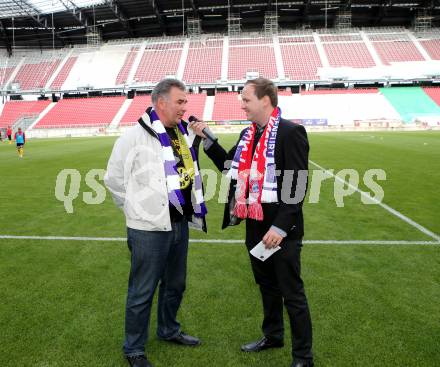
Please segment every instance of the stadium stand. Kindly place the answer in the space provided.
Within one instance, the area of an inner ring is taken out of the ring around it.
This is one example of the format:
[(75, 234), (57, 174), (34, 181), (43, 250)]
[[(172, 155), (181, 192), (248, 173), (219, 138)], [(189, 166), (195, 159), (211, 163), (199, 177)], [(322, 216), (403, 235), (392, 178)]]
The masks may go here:
[(72, 56), (74, 57), (69, 57), (65, 64), (64, 64), (62, 68), (55, 78), (51, 85), (51, 89), (55, 90), (59, 90), (63, 88), (62, 87), (74, 65), (77, 60), (78, 56)]
[(200, 94), (188, 94), (187, 97), (188, 98), (187, 111), (185, 115), (185, 119), (189, 117), (189, 115), (193, 115), (201, 119), (203, 116), (205, 105), (206, 99), (206, 95), (207, 94), (204, 93)]
[[(149, 106), (151, 106), (151, 95), (142, 95), (140, 96), (135, 96), (132, 102), (122, 118), (120, 122), (119, 126), (127, 126), (135, 124)], [(202, 93), (202, 94), (187, 94), (188, 101), (187, 108), (187, 112), (183, 118), (188, 118), (190, 114), (197, 116), (198, 118), (202, 118), (205, 106), (206, 94)]]
[(132, 101), (132, 102), (122, 118), (120, 122), (119, 126), (126, 126), (135, 124), (145, 111), (151, 103), (151, 95), (142, 95), (140, 96), (135, 96)]
[(183, 76), (183, 80), (188, 84), (197, 83), (213, 83), (221, 78), (222, 57), (223, 47), (223, 40), (212, 40), (200, 41), (192, 40), (190, 44), (188, 55)]
[(430, 40), (421, 40), (420, 42), (424, 48), (428, 53), (433, 60), (440, 60), (440, 39), (434, 39)]
[(26, 63), (22, 65), (17, 74), (12, 82), (19, 85), (21, 90), (27, 90), (44, 89), (47, 82), (62, 60), (56, 58), (55, 60), (48, 58), (43, 61), (39, 62), (32, 58), (32, 62)]
[(417, 49), (415, 45), (409, 37), (407, 33), (397, 33), (393, 34), (373, 34), (368, 36), (384, 65), (388, 65), (393, 62), (418, 61), (424, 61), (425, 59)]
[(117, 76), (116, 83), (116, 85), (118, 85), (126, 83), (130, 71), (132, 67), (138, 51), (139, 47), (134, 46), (131, 50), (127, 55), (124, 64), (119, 72)]
[[(286, 78), (294, 80), (318, 80), (317, 69), (322, 66), (318, 51), (316, 45), (313, 43), (306, 43), (305, 39), (301, 39), (292, 43), (290, 42), (291, 38), (280, 38), (280, 45)], [(311, 42), (313, 42), (313, 38), (311, 38)], [(307, 63), (303, 61), (307, 59)]]
[(80, 88), (93, 88), (97, 89), (104, 88), (110, 88), (114, 87), (119, 73), (124, 64), (132, 46), (128, 45), (105, 45), (99, 48), (88, 48), (76, 50), (77, 61), (73, 65), (61, 89), (72, 90)]
[(376, 91), (376, 93), (325, 93), (293, 95), (289, 101), (285, 101), (281, 106), (284, 118), (302, 121), (309, 120), (313, 121), (320, 120), (325, 121), (325, 125), (336, 126), (353, 126), (356, 121), (387, 120), (399, 120), (400, 116), (384, 97)]
[(146, 47), (139, 66), (136, 71), (134, 81), (137, 82), (148, 82), (153, 83), (157, 82), (164, 77), (168, 75), (176, 75), (183, 47), (183, 42), (172, 42), (170, 43), (151, 44)]
[[(211, 38), (207, 36), (197, 39), (187, 39), (180, 37), (167, 37), (145, 40), (134, 40), (119, 44), (106, 44), (92, 48), (62, 49), (56, 52), (31, 53), (27, 51), (21, 51), (11, 58), (0, 56), (0, 86), (4, 86), (9, 80), (8, 90), (14, 82), (23, 90), (42, 90), (50, 82), (49, 90), (73, 90), (79, 88), (108, 88), (121, 87), (128, 82), (138, 86), (146, 85), (150, 86), (168, 75), (181, 77), (186, 83), (193, 85), (218, 83), (222, 76), (227, 78), (226, 82), (241, 81), (245, 79), (246, 73), (252, 71), (273, 79), (282, 78), (284, 70), (285, 80), (300, 81), (319, 81), (333, 75), (319, 69), (355, 68), (359, 72), (349, 71), (358, 78), (371, 78), (368, 69), (372, 70), (382, 62), (386, 67), (394, 63), (431, 61), (426, 59), (440, 60), (440, 38), (433, 36), (418, 39), (418, 44), (414, 43), (417, 36), (404, 29), (378, 33), (352, 31), (348, 34), (316, 34), (307, 33), (295, 35), (283, 34), (276, 37), (254, 36), (244, 36), (240, 38), (229, 37), (227, 52), (223, 49), (225, 38), (217, 36)], [(415, 72), (423, 76), (423, 65), (418, 65)], [(386, 75), (396, 77), (392, 72), (386, 71)]]
[(11, 67), (4, 67), (0, 68), (0, 88), (4, 87), (6, 83), (7, 83), (15, 68), (15, 66)]
[(221, 92), (216, 94), (214, 103), (214, 107), (212, 119), (220, 121), (223, 120), (241, 120), (245, 119), (245, 115), (240, 107), (240, 103), (239, 94), (232, 92)]
[(62, 99), (38, 122), (34, 128), (65, 128), (80, 127), (103, 126), (109, 125), (124, 101), (126, 97), (95, 97), (91, 98)]
[(407, 123), (413, 122), (417, 117), (430, 116), (440, 116), (440, 107), (426, 94), (422, 88), (418, 87), (397, 87), (395, 88), (381, 88), (380, 91), (388, 100), (401, 117), (401, 119)]
[[(416, 120), (420, 122), (431, 120), (436, 127), (440, 118), (440, 88), (396, 87), (392, 88), (336, 89), (311, 90), (293, 94), (288, 90), (279, 92), (279, 104), (285, 117), (308, 125), (347, 126), (356, 126), (357, 122), (378, 123), (398, 123), (402, 121), (409, 123)], [(134, 124), (151, 103), (150, 95), (140, 95), (129, 101), (124, 97), (103, 97), (68, 99), (62, 99), (46, 112), (46, 116), (41, 116), (34, 129), (69, 129), (95, 127), (108, 127), (118, 113), (123, 115), (120, 122), (115, 120), (111, 127), (126, 127)], [(245, 120), (245, 115), (241, 108), (239, 94), (235, 92), (218, 92), (214, 98), (212, 115), (204, 118), (216, 121)], [(50, 101), (16, 101), (7, 103), (0, 118), (0, 128), (14, 124), (23, 117), (37, 117), (48, 105)], [(195, 94), (189, 93), (186, 119), (190, 113), (200, 118), (204, 116), (208, 98), (205, 93)], [(121, 108), (127, 103), (127, 107)]]
[(428, 88), (423, 88), (424, 92), (439, 106), (440, 106), (440, 87), (432, 87)]
[(0, 54), (0, 88), (4, 88), (13, 74), (15, 70), (22, 60), (22, 56), (20, 55), (9, 57), (8, 56), (4, 54)]
[[(118, 128), (133, 125), (151, 103), (149, 92), (154, 84), (167, 75), (181, 78), (195, 94), (188, 93), (188, 113), (211, 121), (245, 120), (237, 91), (250, 71), (277, 81), (281, 88), (292, 87), (292, 80), (305, 90), (292, 94), (289, 89), (279, 93), (284, 117), (320, 124), (324, 121), (331, 126), (352, 125), (359, 121), (376, 119), (411, 122), (424, 116), (440, 116), (438, 111), (439, 95), (438, 89), (430, 88), (416, 90), (390, 88), (382, 89), (372, 88), (320, 89), (324, 84), (360, 80), (369, 81), (383, 79), (414, 79), (435, 76), (437, 62), (440, 58), (440, 38), (434, 34), (420, 35), (402, 29), (359, 31), (354, 29), (346, 33), (300, 31), (269, 36), (261, 34), (244, 34), (240, 37), (233, 36), (203, 35), (199, 38), (167, 37), (144, 39), (130, 39), (87, 47), (64, 48), (57, 51), (45, 51), (38, 53), (22, 50), (16, 52), (12, 58), (0, 53), (0, 87), (9, 93), (18, 87), (30, 94), (55, 92), (60, 101), (49, 106), (31, 128), (48, 130), (52, 128), (59, 134), (60, 130), (91, 127), (116, 132)], [(115, 89), (125, 96), (100, 98), (64, 99), (63, 92), (78, 89)], [(11, 106), (5, 106), (1, 121), (2, 127), (27, 115), (27, 102), (13, 102), (17, 119), (9, 118)], [(211, 88), (211, 84), (229, 92), (214, 91), (215, 95), (208, 97), (204, 93), (198, 94), (200, 89)], [(127, 83), (140, 94), (133, 99), (126, 99)], [(48, 105), (48, 101), (41, 103), (31, 114), (35, 119)], [(409, 102), (414, 97), (418, 103)]]
[(43, 100), (39, 101), (9, 101), (5, 104), (0, 117), (0, 129), (8, 126), (12, 126), (22, 118), (26, 117), (35, 118), (50, 104), (50, 100)]
[(262, 39), (238, 39), (230, 41), (229, 50), (228, 79), (233, 80), (243, 80), (246, 76), (246, 72), (252, 71), (271, 79), (277, 78), (278, 76), (274, 51), (271, 37)]
[(335, 67), (342, 67), (367, 68), (375, 66), (375, 63), (366, 45), (362, 42), (346, 42), (342, 43), (341, 42), (337, 43), (322, 43), (328, 58), (330, 66)]

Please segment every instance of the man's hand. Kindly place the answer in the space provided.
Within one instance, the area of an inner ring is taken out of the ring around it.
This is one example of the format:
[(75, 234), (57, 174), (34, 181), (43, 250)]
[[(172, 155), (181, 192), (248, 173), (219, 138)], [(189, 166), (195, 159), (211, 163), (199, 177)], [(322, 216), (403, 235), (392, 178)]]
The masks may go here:
[(270, 229), (265, 235), (262, 240), (263, 243), (267, 249), (274, 248), (280, 245), (280, 244), (283, 239), (283, 237), (272, 229)]
[(203, 138), (207, 138), (206, 137), (202, 130), (205, 128), (209, 127), (208, 126), (205, 122), (201, 121), (193, 121), (195, 122), (190, 122), (188, 126), (193, 130), (195, 134)]

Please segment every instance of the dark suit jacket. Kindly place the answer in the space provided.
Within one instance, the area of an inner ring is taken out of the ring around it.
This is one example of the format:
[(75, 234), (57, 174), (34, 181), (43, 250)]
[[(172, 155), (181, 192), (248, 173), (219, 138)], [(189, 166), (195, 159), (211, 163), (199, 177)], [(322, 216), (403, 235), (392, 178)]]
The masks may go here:
[[(287, 233), (287, 239), (301, 239), (304, 234), (304, 229), (302, 207), (306, 190), (307, 180), (305, 180), (302, 195), (299, 188), (297, 195), (302, 198), (298, 203), (283, 202), (282, 198), (287, 196), (294, 199), (298, 181), (298, 171), (308, 171), (308, 157), (309, 147), (305, 127), (281, 118), (277, 134), (275, 152), (275, 164), (280, 173), (277, 178), (278, 203), (262, 203), (264, 218), (263, 223), (247, 218), (246, 243), (251, 244), (258, 243), (270, 227), (274, 225)], [(240, 133), (240, 138), (235, 146), (228, 152), (217, 142), (213, 143), (205, 152), (220, 171), (228, 170), (239, 142), (246, 129)], [(225, 206), (223, 228), (237, 223), (231, 223), (231, 217), (232, 201), (234, 197), (236, 181), (232, 179), (228, 196), (228, 202)], [(293, 178), (291, 173), (284, 175), (287, 170), (293, 171)]]

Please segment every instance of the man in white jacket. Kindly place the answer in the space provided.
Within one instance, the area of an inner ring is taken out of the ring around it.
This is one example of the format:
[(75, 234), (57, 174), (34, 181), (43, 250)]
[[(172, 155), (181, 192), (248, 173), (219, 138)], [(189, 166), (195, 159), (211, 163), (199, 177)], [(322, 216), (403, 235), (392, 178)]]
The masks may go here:
[(200, 340), (183, 333), (176, 318), (185, 288), (186, 278), (188, 243), (188, 223), (206, 231), (206, 223), (204, 219), (207, 211), (203, 198), (203, 189), (197, 161), (197, 148), (201, 138), (188, 134), (187, 123), (181, 120), (186, 110), (187, 99), (184, 84), (176, 79), (163, 79), (155, 88), (152, 93), (153, 108), (149, 108), (139, 120), (137, 125), (126, 131), (115, 143), (108, 165), (104, 181), (118, 207), (122, 208), (126, 217), (128, 247), (131, 253), (131, 263), (126, 308), (124, 353), (131, 367), (152, 367), (145, 355), (145, 344), (148, 338), (149, 321), (153, 296), (159, 283), (157, 335), (159, 339), (183, 345), (195, 346), (200, 344)]

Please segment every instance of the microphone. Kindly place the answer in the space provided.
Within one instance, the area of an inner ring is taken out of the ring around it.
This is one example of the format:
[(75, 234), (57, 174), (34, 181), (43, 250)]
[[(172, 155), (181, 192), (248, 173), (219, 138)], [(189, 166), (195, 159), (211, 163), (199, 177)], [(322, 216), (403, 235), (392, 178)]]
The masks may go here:
[[(207, 138), (213, 142), (216, 142), (218, 139), (207, 126), (202, 131), (203, 133), (206, 137)], [(190, 122), (196, 122), (201, 121), (196, 117), (192, 115), (188, 118), (189, 123)]]

